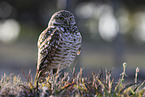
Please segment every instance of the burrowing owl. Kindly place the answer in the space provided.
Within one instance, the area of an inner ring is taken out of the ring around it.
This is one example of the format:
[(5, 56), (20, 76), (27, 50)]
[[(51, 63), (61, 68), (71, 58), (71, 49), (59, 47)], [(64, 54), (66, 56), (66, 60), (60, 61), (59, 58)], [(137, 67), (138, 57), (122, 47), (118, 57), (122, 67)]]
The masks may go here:
[(54, 73), (58, 67), (59, 65), (59, 71), (67, 66), (70, 66), (74, 60), (76, 56), (76, 54), (78, 55), (80, 54), (82, 37), (76, 25), (75, 19), (72, 13), (68, 11), (64, 10), (62, 10), (57, 12), (56, 12), (51, 18), (48, 24), (48, 27), (43, 31), (39, 37), (38, 42), (38, 54), (37, 71), (37, 78), (44, 77), (45, 73), (51, 71), (52, 69)]

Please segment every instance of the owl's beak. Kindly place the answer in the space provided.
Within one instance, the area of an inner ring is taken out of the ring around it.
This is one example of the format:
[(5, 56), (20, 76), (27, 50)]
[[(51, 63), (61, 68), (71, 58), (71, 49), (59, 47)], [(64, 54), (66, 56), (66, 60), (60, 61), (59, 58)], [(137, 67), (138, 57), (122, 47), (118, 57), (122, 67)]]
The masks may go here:
[(69, 20), (66, 20), (67, 27), (68, 26), (70, 25)]

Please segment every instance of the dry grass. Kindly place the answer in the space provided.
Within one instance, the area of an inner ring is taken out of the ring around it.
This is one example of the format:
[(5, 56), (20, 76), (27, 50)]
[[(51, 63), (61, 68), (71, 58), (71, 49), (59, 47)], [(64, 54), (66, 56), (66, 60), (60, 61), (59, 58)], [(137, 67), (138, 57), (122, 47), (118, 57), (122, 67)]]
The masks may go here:
[(58, 73), (54, 75), (50, 74), (44, 83), (39, 83), (39, 85), (37, 89), (34, 83), (36, 82), (32, 80), (31, 76), (31, 72), (30, 71), (27, 77), (24, 73), (24, 75), (27, 79), (27, 82), (22, 82), (20, 77), (18, 76), (17, 78), (16, 76), (12, 77), (12, 73), (10, 76), (6, 76), (5, 74), (1, 77), (0, 86), (0, 95), (3, 96), (9, 96), (13, 97), (18, 96), (22, 97), (23, 96), (28, 97), (26, 96), (37, 97), (49, 97), (47, 96), (56, 97), (66, 97), (64, 96), (70, 97), (68, 96), (75, 97), (82, 97), (86, 96), (91, 97), (135, 97), (140, 97), (145, 96), (145, 88), (143, 88), (144, 82), (140, 83), (139, 84), (137, 78), (138, 76), (139, 68), (136, 69), (135, 78), (134, 83), (124, 84), (124, 78), (126, 75), (125, 71), (126, 67), (126, 63), (124, 63), (123, 66), (123, 71), (119, 78), (117, 82), (114, 82), (114, 80), (111, 75), (111, 71), (106, 71), (105, 77), (103, 77), (103, 73), (101, 72), (97, 74), (93, 73), (87, 76), (88, 77), (83, 77), (82, 73), (83, 71), (81, 67), (80, 70), (76, 75), (75, 70), (74, 68), (72, 72), (70, 75), (67, 71), (63, 74), (60, 73), (62, 72), (56, 72)]

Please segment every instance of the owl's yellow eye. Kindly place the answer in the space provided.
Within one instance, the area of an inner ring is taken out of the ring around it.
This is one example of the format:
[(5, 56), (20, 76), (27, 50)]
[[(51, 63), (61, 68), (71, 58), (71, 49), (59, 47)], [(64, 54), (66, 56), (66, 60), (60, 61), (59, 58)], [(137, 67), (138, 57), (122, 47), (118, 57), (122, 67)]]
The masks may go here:
[(72, 22), (73, 18), (73, 17), (71, 17), (70, 19)]
[(64, 18), (62, 17), (58, 17), (58, 20), (64, 20)]

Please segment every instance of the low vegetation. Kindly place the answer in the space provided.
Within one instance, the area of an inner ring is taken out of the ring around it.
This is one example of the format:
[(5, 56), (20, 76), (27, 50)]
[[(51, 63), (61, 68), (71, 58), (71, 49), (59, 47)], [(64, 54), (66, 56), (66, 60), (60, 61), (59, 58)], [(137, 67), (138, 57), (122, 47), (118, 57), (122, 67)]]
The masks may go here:
[(84, 69), (80, 68), (80, 72), (76, 73), (74, 68), (70, 75), (70, 73), (66, 72), (63, 74), (60, 72), (58, 72), (54, 75), (50, 74), (44, 83), (39, 83), (38, 89), (37, 87), (36, 89), (35, 80), (34, 82), (31, 76), (31, 72), (30, 71), (27, 77), (24, 73), (24, 75), (27, 79), (27, 82), (22, 82), (20, 76), (15, 76), (12, 74), (11, 74), (8, 76), (4, 74), (5, 75), (1, 76), (0, 85), (0, 96), (5, 97), (5, 96), (10, 97), (25, 97), (23, 96), (28, 97), (49, 97), (47, 96), (56, 97), (70, 97), (68, 96), (75, 97), (85, 97), (83, 96), (92, 97), (140, 97), (145, 96), (144, 80), (142, 83), (139, 83), (137, 79), (138, 77), (139, 68), (136, 68), (135, 79), (132, 83), (132, 81), (129, 83), (124, 83), (125, 78), (124, 78), (126, 75), (125, 71), (126, 67), (126, 63), (124, 63), (123, 66), (123, 70), (122, 74), (118, 75), (120, 76), (117, 82), (115, 82), (111, 75), (111, 71), (107, 71), (106, 69), (105, 76), (103, 76), (103, 72), (101, 72), (97, 74), (93, 73), (94, 72), (86, 77), (84, 77), (82, 73)]

